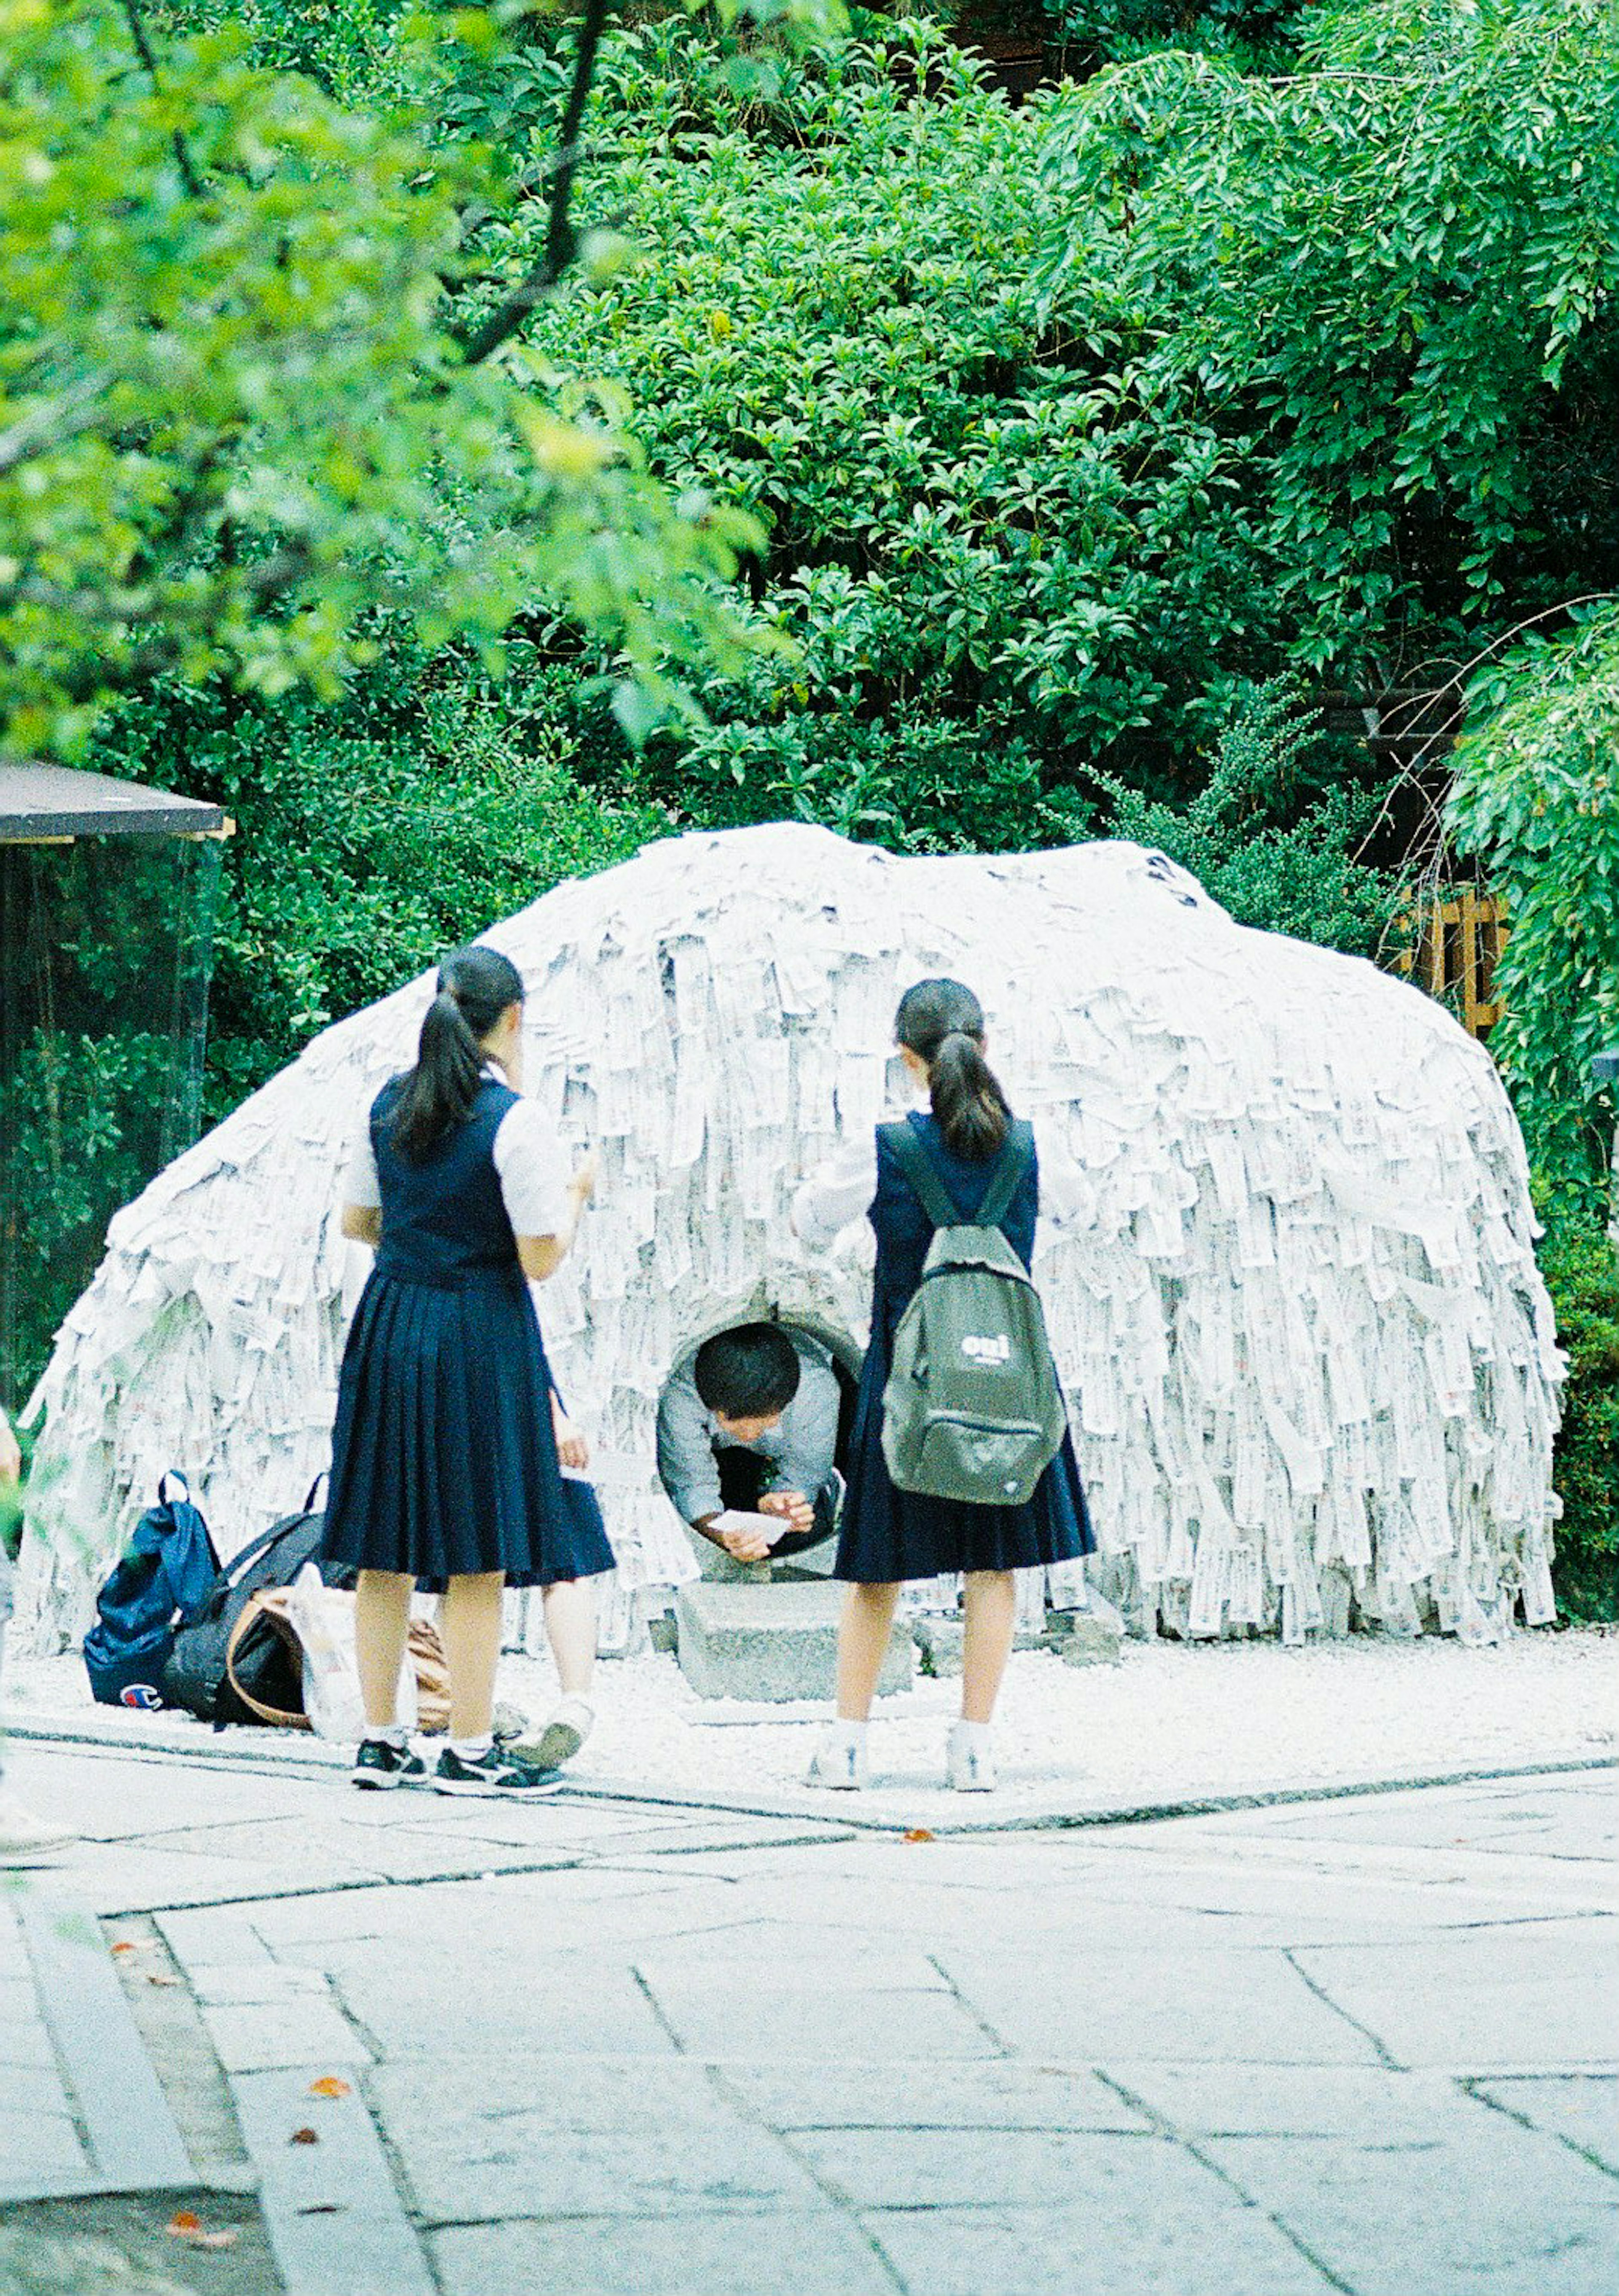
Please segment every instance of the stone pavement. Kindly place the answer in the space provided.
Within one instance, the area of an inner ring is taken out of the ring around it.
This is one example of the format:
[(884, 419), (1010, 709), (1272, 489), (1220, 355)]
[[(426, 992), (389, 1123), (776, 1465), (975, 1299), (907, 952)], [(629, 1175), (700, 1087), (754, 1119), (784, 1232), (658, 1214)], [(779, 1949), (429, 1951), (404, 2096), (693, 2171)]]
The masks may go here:
[[(559, 1798), (536, 1808), (357, 1794), (334, 1777), (31, 1743), (12, 1749), (18, 1792), (82, 1827), (88, 1845), (47, 1887), (91, 1906), (120, 1954), (92, 1977), (39, 1928), (40, 1889), (0, 1898), (6, 2194), (114, 2174), (94, 2152), (94, 2063), (65, 2040), (64, 1990), (90, 2006), (112, 1966), (152, 2055), (199, 2184), (256, 2184), (287, 2296), (1610, 2296), (1619, 2279), (1618, 1779), (1610, 1768), (1067, 1832), (916, 1838), (849, 1828), (836, 1802), (811, 1820)], [(213, 2082), (229, 2128), (196, 2103)]]

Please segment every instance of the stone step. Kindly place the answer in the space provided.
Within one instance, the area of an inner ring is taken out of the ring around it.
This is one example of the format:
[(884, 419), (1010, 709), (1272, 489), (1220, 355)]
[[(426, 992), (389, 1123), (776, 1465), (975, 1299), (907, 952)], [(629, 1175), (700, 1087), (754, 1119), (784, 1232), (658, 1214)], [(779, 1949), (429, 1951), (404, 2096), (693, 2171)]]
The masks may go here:
[[(833, 1696), (838, 1625), (844, 1593), (841, 1586), (808, 1582), (750, 1585), (700, 1580), (679, 1588), (675, 1597), (679, 1664), (698, 1695), (773, 1703)], [(913, 1646), (909, 1630), (896, 1625), (878, 1685), (879, 1696), (909, 1689), (913, 1673)]]

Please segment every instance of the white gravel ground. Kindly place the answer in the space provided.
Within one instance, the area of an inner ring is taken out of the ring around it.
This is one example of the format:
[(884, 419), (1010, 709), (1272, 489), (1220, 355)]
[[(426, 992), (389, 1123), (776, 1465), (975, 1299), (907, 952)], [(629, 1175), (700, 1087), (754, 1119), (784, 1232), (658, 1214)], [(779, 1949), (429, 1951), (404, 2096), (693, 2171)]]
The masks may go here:
[[(1126, 1644), (1121, 1664), (1072, 1668), (1043, 1652), (1013, 1657), (997, 1727), (1002, 1791), (969, 1802), (939, 1791), (945, 1735), (960, 1687), (950, 1680), (920, 1681), (912, 1692), (880, 1702), (871, 1736), (875, 1791), (867, 1797), (807, 1795), (798, 1785), (822, 1708), (749, 1706), (698, 1699), (667, 1655), (602, 1661), (597, 1686), (598, 1726), (569, 1775), (580, 1785), (667, 1799), (823, 1814), (840, 1818), (1000, 1822), (1247, 1792), (1289, 1792), (1473, 1770), (1619, 1759), (1619, 1631), (1590, 1628), (1520, 1634), (1499, 1648), (1468, 1648), (1435, 1636), (1410, 1643), (1367, 1636), (1288, 1650), (1273, 1644)], [(3, 1716), (23, 1725), (85, 1728), (113, 1741), (320, 1759), (304, 1734), (209, 1730), (183, 1716), (128, 1716), (91, 1706), (78, 1660), (8, 1660)], [(510, 1657), (503, 1661), (501, 1693), (540, 1717), (557, 1693), (548, 1662)]]

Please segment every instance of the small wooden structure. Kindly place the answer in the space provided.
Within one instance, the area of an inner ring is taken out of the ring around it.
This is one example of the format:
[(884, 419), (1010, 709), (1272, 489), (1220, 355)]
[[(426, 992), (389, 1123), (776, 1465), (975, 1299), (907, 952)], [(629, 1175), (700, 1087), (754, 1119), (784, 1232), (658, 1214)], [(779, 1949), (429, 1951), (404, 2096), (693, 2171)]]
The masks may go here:
[(220, 843), (233, 826), (217, 805), (121, 780), (50, 764), (0, 767), (0, 1398), (15, 1406), (43, 1366), (56, 1324), (94, 1272), (110, 1212), (197, 1136)]
[(52, 765), (0, 767), (0, 846), (65, 844), (85, 836), (173, 836), (215, 840), (230, 836), (234, 826), (218, 806), (112, 777)]
[(1496, 967), (1509, 934), (1502, 906), (1493, 896), (1468, 887), (1454, 889), (1406, 922), (1417, 928), (1398, 962), (1398, 969), (1441, 1001), (1451, 1003), (1468, 1035), (1483, 1039), (1500, 1017), (1500, 1004), (1493, 991)]

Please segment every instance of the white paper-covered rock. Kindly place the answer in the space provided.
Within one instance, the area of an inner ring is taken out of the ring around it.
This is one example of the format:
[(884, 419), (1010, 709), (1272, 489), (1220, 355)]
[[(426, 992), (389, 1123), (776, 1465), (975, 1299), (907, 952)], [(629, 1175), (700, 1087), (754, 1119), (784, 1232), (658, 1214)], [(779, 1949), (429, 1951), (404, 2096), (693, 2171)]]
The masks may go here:
[[(1492, 1632), (1519, 1587), (1531, 1620), (1550, 1616), (1550, 1456), (1560, 1372), (1548, 1296), (1536, 1271), (1523, 1144), (1491, 1060), (1435, 1003), (1364, 963), (1238, 925), (1164, 857), (1116, 841), (1007, 857), (899, 858), (804, 826), (779, 826), (671, 840), (593, 879), (567, 883), (486, 935), (525, 975), (527, 1085), (574, 1147), (601, 1143), (601, 1189), (576, 1251), (539, 1303), (558, 1378), (595, 1439), (620, 1590), (691, 1576), (690, 1544), (655, 1481), (653, 1415), (670, 1365), (714, 1328), (772, 1310), (860, 1340), (871, 1249), (863, 1228), (818, 1259), (791, 1236), (786, 1208), (799, 1176), (879, 1119), (899, 1073), (888, 1053), (899, 992), (928, 972), (967, 979), (988, 1010), (994, 1061), (1019, 1111), (1063, 1141), (1094, 1185), (1094, 1216), (1036, 1259), (1101, 1545), (1130, 1600), (1197, 1634), (1246, 1621), (1297, 1635), (1322, 1620), (1321, 1571), (1350, 1575), (1370, 1616)], [(225, 1554), (301, 1497), (326, 1458), (341, 1334), (364, 1258), (338, 1234), (338, 1181), (356, 1120), (386, 1077), (409, 1062), (431, 985), (427, 976), (331, 1029), (116, 1217), (102, 1269), (65, 1324), (37, 1400), (47, 1410), (20, 1582), (19, 1630), (44, 1644), (82, 1628), (94, 1585), (165, 1467), (189, 1471)]]

